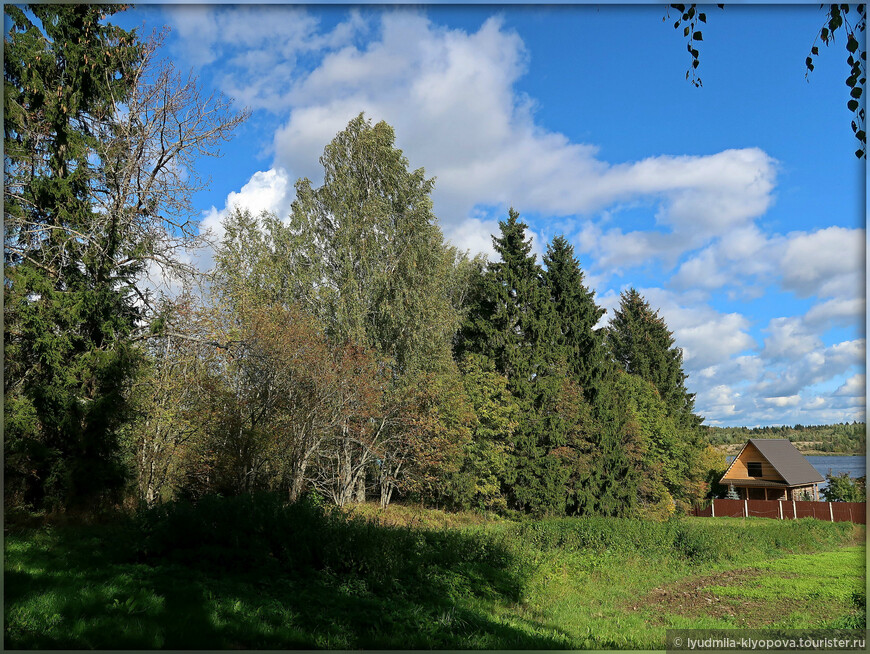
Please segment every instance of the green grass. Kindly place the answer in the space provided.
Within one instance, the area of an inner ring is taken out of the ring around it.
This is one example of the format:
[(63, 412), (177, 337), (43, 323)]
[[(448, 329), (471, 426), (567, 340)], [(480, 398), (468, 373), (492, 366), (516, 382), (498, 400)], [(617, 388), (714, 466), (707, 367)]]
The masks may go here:
[[(308, 503), (285, 508), (274, 498), (213, 498), (195, 507), (175, 504), (119, 524), (13, 530), (5, 538), (5, 646), (9, 648), (316, 648), (563, 649), (602, 648), (663, 648), (665, 628), (742, 626), (740, 612), (728, 617), (741, 603), (764, 608), (778, 626), (855, 626), (864, 601), (863, 547), (850, 546), (857, 535), (852, 525), (814, 521), (691, 519), (661, 523), (614, 519), (498, 520), (476, 514), (458, 516), (401, 508), (391, 514), (365, 508), (366, 516), (349, 516)], [(690, 587), (697, 596), (716, 596), (715, 611), (682, 606), (667, 599)]]

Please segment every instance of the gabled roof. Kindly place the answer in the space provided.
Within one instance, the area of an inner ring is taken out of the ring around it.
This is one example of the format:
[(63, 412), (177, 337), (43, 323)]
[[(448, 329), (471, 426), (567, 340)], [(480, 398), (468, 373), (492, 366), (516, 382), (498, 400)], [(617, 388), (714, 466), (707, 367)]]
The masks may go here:
[[(784, 480), (786, 485), (793, 486), (824, 482), (824, 478), (794, 446), (788, 439), (750, 439), (743, 447), (728, 467), (719, 483), (730, 483), (725, 478), (732, 467), (749, 444), (753, 445)], [(741, 485), (746, 485), (745, 480), (741, 480)], [(766, 480), (766, 484), (774, 485)]]
[(804, 455), (800, 453), (788, 439), (750, 439), (750, 441), (768, 461), (775, 470), (785, 479), (787, 484), (791, 486), (810, 483), (824, 482), (825, 478), (811, 465)]

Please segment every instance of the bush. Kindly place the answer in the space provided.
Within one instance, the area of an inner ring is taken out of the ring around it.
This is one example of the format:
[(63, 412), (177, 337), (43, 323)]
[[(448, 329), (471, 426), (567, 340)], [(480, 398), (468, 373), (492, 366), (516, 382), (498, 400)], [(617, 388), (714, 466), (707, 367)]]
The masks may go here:
[(825, 500), (829, 502), (839, 501), (846, 502), (866, 502), (866, 476), (852, 479), (847, 471), (838, 475), (834, 475), (830, 473), (826, 475), (828, 485), (820, 491)]

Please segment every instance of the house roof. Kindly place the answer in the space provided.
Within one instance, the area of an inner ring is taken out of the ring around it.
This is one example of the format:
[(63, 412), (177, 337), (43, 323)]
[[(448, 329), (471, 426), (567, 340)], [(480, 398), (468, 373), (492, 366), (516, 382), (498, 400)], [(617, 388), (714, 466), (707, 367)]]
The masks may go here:
[(788, 439), (750, 439), (749, 443), (753, 444), (772, 466), (783, 478), (789, 486), (823, 482), (824, 478), (794, 446)]

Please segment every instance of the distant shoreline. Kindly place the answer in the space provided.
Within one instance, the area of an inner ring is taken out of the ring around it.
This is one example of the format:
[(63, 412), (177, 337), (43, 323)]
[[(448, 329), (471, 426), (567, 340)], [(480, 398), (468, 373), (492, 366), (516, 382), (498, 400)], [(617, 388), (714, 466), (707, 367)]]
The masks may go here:
[[(831, 452), (808, 449), (797, 448), (804, 456), (857, 456), (866, 457), (866, 452)], [(712, 446), (723, 452), (729, 456), (737, 455), (744, 444), (742, 443), (720, 444)]]

